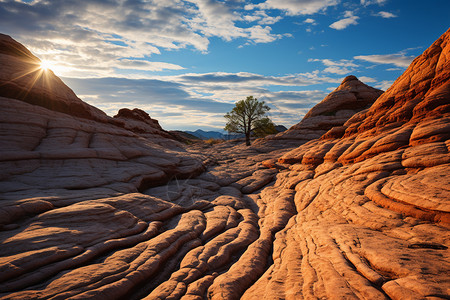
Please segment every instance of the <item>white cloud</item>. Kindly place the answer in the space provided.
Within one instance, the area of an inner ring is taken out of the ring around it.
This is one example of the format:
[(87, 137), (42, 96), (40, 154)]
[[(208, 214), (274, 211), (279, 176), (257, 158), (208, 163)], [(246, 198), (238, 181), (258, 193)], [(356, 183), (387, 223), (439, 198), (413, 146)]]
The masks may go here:
[(343, 59), (338, 61), (334, 61), (330, 59), (308, 59), (308, 62), (320, 62), (327, 67), (322, 72), (344, 75), (354, 72), (359, 65), (356, 64), (352, 61)]
[[(326, 93), (310, 88), (311, 85), (339, 85), (344, 75), (357, 69), (358, 65), (353, 60), (314, 59), (309, 61), (320, 63), (321, 71), (280, 76), (266, 76), (247, 72), (227, 73), (220, 72), (204, 73), (191, 73), (174, 76), (155, 76), (149, 72), (169, 70), (183, 70), (185, 66), (157, 60), (158, 54), (168, 51), (186, 49), (200, 53), (208, 53), (211, 40), (217, 38), (227, 41), (238, 40), (236, 44), (247, 45), (258, 43), (269, 43), (291, 35), (277, 32), (271, 26), (287, 16), (299, 15), (299, 25), (316, 29), (316, 17), (310, 15), (323, 12), (342, 1), (336, 0), (266, 0), (259, 4), (246, 6), (247, 10), (243, 10), (246, 0), (159, 0), (137, 1), (109, 0), (82, 1), (70, 0), (21, 2), (12, 0), (1, 0), (0, 28), (27, 46), (42, 59), (50, 60), (55, 66), (58, 75), (65, 75), (64, 81), (86, 100), (113, 115), (122, 107), (138, 107), (144, 109), (167, 129), (181, 129), (188, 123), (195, 127), (220, 127), (224, 113), (232, 108), (234, 102), (250, 94), (271, 104), (274, 121), (287, 126), (295, 124), (316, 103), (323, 99)], [(335, 29), (342, 29), (352, 24), (357, 24), (358, 17), (348, 10), (339, 21), (334, 23)], [(366, 82), (375, 82), (368, 76)], [(375, 59), (365, 55), (366, 60)]]
[(373, 83), (377, 82), (377, 80), (371, 77), (365, 76), (361, 76), (357, 78), (362, 82), (367, 84), (368, 83)]
[(375, 85), (375, 87), (384, 91), (386, 91), (394, 82), (395, 81), (385, 80), (383, 82), (382, 80), (379, 84)]
[(140, 62), (164, 51), (182, 49), (186, 48), (207, 53), (211, 37), (216, 37), (229, 41), (236, 39), (244, 39), (244, 44), (269, 43), (286, 36), (281, 34), (273, 34), (271, 28), (266, 25), (278, 22), (280, 16), (270, 16), (262, 10), (256, 14), (258, 24), (251, 26), (241, 26), (240, 22), (252, 17), (242, 15), (242, 3), (236, 2), (232, 4), (213, 0), (182, 0), (123, 1), (117, 0), (75, 1), (71, 0), (22, 2), (11, 0), (4, 0), (0, 12), (0, 28), (24, 44), (42, 59), (50, 61), (56, 66), (54, 70), (58, 75), (65, 76), (100, 77), (122, 75), (126, 73), (116, 71), (134, 65), (136, 70), (144, 71), (181, 70), (181, 66), (160, 62)]
[(280, 16), (270, 16), (263, 10), (258, 10), (252, 14), (248, 15), (246, 15), (243, 17), (245, 21), (252, 22), (256, 22), (261, 25), (269, 25), (274, 24), (281, 20), (283, 17), (279, 15)]
[(258, 99), (263, 100), (272, 108), (270, 114), (273, 121), (277, 124), (282, 124), (289, 127), (299, 122), (303, 117), (312, 107), (323, 99), (327, 94), (326, 92), (315, 90), (307, 90), (305, 91), (288, 91), (266, 92), (260, 95)]
[(373, 15), (378, 16), (384, 18), (393, 18), (398, 17), (398, 16), (392, 13), (383, 11), (381, 11), (376, 14)]
[(264, 76), (259, 74), (243, 72), (233, 73), (218, 72), (210, 73), (189, 73), (181, 75), (169, 77), (163, 77), (167, 80), (175, 81), (181, 83), (186, 86), (197, 87), (213, 87), (210, 92), (213, 93), (215, 88), (219, 94), (221, 91), (230, 89), (235, 90), (241, 87), (247, 87), (249, 88), (271, 86), (306, 86), (316, 84), (332, 82), (340, 80), (331, 78), (327, 76), (320, 76), (318, 71), (315, 72), (303, 73), (281, 76)]
[(289, 15), (310, 15), (322, 11), (331, 6), (337, 5), (339, 1), (337, 0), (267, 0), (264, 2), (256, 5), (252, 4), (246, 6), (245, 8), (249, 10), (257, 8), (262, 9), (276, 9), (284, 11)]
[(352, 12), (350, 11), (346, 11), (344, 15), (344, 18), (331, 24), (329, 27), (338, 30), (342, 30), (346, 28), (351, 25), (356, 25), (358, 24), (357, 20), (360, 18), (358, 16), (354, 16)]
[(338, 61), (334, 61), (330, 59), (308, 59), (308, 62), (321, 62), (326, 66), (337, 66), (354, 67), (358, 67), (358, 65), (354, 63), (353, 62), (353, 61), (343, 59)]
[(367, 61), (372, 63), (383, 64), (392, 64), (398, 67), (405, 68), (407, 68), (415, 57), (413, 56), (406, 56), (405, 54), (401, 53), (396, 53), (398, 54), (376, 55), (363, 55), (355, 56), (354, 59), (362, 60)]
[(361, 5), (365, 6), (377, 4), (378, 5), (382, 5), (388, 0), (361, 0)]
[(257, 15), (259, 14), (254, 14), (252, 15), (247, 15), (243, 16), (243, 19), (248, 22), (257, 22), (255, 21), (261, 20), (261, 16)]
[[(62, 78), (83, 99), (103, 110), (110, 115), (116, 114), (119, 109), (125, 107), (131, 108), (138, 107), (146, 111), (154, 118), (158, 119), (164, 129), (183, 129), (190, 125), (192, 129), (203, 127), (222, 127), (225, 122), (223, 115), (233, 107), (234, 103), (248, 95), (252, 95), (259, 99), (264, 100), (272, 107), (271, 114), (275, 122), (289, 127), (299, 122), (301, 118), (310, 108), (323, 99), (327, 95), (323, 91), (307, 89), (309, 85), (328, 83), (339, 84), (343, 79), (319, 75), (318, 71), (307, 73), (303, 73), (281, 76), (266, 76), (247, 72), (231, 73), (218, 72), (210, 73), (191, 73), (174, 76), (155, 76), (151, 78), (132, 79), (126, 78)], [(307, 90), (300, 91), (295, 90), (302, 86)]]
[(224, 3), (210, 0), (188, 0), (199, 8), (194, 19), (193, 17), (189, 22), (192, 28), (195, 30), (201, 31), (205, 36), (217, 36), (222, 38), (227, 41), (231, 41), (232, 39), (246, 36), (243, 29), (234, 25), (234, 21), (238, 20), (240, 16), (234, 15)]
[(245, 30), (245, 32), (249, 33), (250, 40), (255, 43), (269, 43), (274, 41), (282, 37), (284, 35), (279, 35), (271, 34), (271, 27), (267, 26), (263, 27), (259, 25), (257, 25), (252, 27)]
[[(308, 18), (302, 22), (311, 26), (313, 26), (317, 25), (316, 21), (315, 20), (311, 18)], [(312, 28), (310, 27), (309, 27), (305, 29), (307, 33), (308, 32), (312, 32)]]
[(331, 73), (335, 74), (344, 75), (348, 74), (352, 72), (352, 69), (347, 68), (343, 67), (331, 66), (324, 69), (323, 72)]
[(138, 60), (122, 59), (116, 65), (117, 68), (122, 69), (128, 69), (148, 71), (152, 71), (173, 70), (180, 70), (184, 69), (184, 68), (178, 65), (173, 64), (164, 62), (154, 62), (142, 60)]

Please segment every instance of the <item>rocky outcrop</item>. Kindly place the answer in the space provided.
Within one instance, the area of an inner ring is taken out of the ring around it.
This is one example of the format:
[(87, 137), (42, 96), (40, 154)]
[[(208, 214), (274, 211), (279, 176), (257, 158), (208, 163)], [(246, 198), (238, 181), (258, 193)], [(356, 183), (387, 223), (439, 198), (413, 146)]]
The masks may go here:
[[(158, 121), (150, 117), (145, 111), (135, 108), (132, 110), (125, 108), (119, 110), (117, 115), (113, 116), (117, 120), (125, 120), (129, 122), (132, 120), (140, 123), (134, 124), (126, 124), (126, 129), (133, 131), (139, 132), (141, 133), (151, 131), (161, 131), (163, 130)], [(143, 127), (143, 123), (147, 125), (147, 127)]]
[[(282, 138), (275, 143), (255, 143), (250, 147), (227, 142), (204, 148), (163, 147), (152, 139), (115, 125), (88, 120), (52, 111), (17, 100), (2, 98), (2, 145), (8, 145), (2, 155), (2, 185), (0, 247), (0, 299), (48, 298), (109, 299), (291, 299), (315, 298), (364, 299), (401, 299), (448, 298), (450, 207), (449, 173), (450, 169), (448, 126), (450, 34), (449, 30), (415, 61), (400, 79), (367, 110), (363, 110), (339, 125), (339, 129), (320, 129), (320, 137), (293, 148), (281, 148)], [(386, 97), (396, 97), (402, 104), (385, 105)], [(322, 117), (319, 106), (307, 119)], [(385, 116), (399, 114), (375, 122), (375, 116)], [(349, 77), (342, 85), (350, 84), (356, 79)], [(209, 166), (206, 171), (199, 174), (203, 165)], [(145, 182), (154, 185), (144, 190)], [(171, 173), (174, 179), (165, 184)]]
[(346, 121), (356, 113), (361, 111), (370, 107), (375, 100), (383, 93), (383, 91), (373, 88), (361, 82), (355, 76), (351, 75), (345, 78), (339, 86), (319, 103), (312, 108), (305, 116), (300, 123), (293, 126), (286, 131), (267, 139), (284, 140), (296, 140), (303, 143), (311, 140), (320, 138), (324, 134), (331, 129), (333, 129), (332, 134), (335, 137), (340, 137), (344, 132), (345, 128), (342, 127)]
[(125, 108), (119, 110), (118, 114), (113, 117), (114, 124), (118, 125), (143, 137), (157, 143), (166, 148), (177, 148), (181, 149), (183, 147), (177, 142), (185, 142), (185, 138), (167, 131), (162, 128), (157, 120), (153, 119), (143, 110), (136, 108), (132, 110)]
[(22, 45), (14, 40), (9, 36), (0, 33), (0, 61), (2, 68), (0, 75), (0, 97), (10, 98), (20, 100), (30, 104), (41, 106), (50, 110), (60, 112), (79, 117), (102, 122), (108, 122), (108, 118), (104, 112), (84, 102), (76, 96), (74, 92), (68, 87), (50, 70), (45, 70), (41, 68), (41, 61)]
[[(126, 119), (127, 114), (122, 114), (115, 120), (107, 116), (101, 111), (83, 102), (58, 78), (50, 71), (38, 70), (39, 61), (24, 47), (7, 36), (0, 36), (0, 63), (2, 67), (0, 74), (0, 94), (9, 96), (0, 98), (1, 109), (0, 114), (0, 164), (1, 168), (0, 179), (1, 193), (0, 224), (8, 228), (16, 226), (23, 218), (33, 216), (55, 208), (72, 204), (84, 199), (93, 199), (102, 196), (134, 192), (165, 183), (175, 176), (183, 178), (200, 173), (204, 168), (202, 161), (182, 148), (180, 143), (167, 138), (168, 134), (142, 111), (129, 111), (142, 117), (142, 120)], [(43, 99), (45, 103), (35, 103), (32, 97), (38, 95)], [(142, 130), (137, 133), (131, 130), (139, 126)], [(11, 85), (16, 92), (12, 93)]]
[[(414, 60), (409, 67), (368, 111), (349, 121), (345, 135), (349, 136), (369, 131), (372, 135), (381, 132), (386, 128), (390, 128), (394, 126), (398, 127), (406, 123), (417, 124), (434, 119), (441, 119), (443, 115), (445, 116), (450, 112), (449, 93), (449, 84), (448, 79), (450, 75), (448, 53), (448, 32), (442, 36), (421, 55)], [(441, 140), (449, 139), (448, 135), (440, 136)]]
[(244, 299), (305, 298), (309, 297), (326, 298), (400, 299), (447, 298), (449, 294), (447, 274), (450, 270), (449, 248), (450, 206), (449, 174), (450, 170), (449, 133), (450, 78), (449, 73), (450, 29), (426, 51), (416, 59), (401, 77), (367, 111), (357, 114), (344, 124), (343, 138), (333, 138), (333, 133), (320, 140), (313, 140), (282, 156), (278, 163), (290, 164), (289, 170), (279, 174), (275, 186), (281, 191), (292, 191), (296, 213), (275, 237), (273, 248), (274, 263), (243, 295)]

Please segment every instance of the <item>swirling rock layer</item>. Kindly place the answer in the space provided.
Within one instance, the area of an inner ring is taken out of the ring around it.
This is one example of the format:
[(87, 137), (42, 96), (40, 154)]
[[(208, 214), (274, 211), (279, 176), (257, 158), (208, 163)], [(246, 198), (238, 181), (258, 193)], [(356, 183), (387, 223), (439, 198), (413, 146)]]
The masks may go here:
[(282, 140), (285, 144), (290, 143), (303, 143), (314, 139), (318, 139), (329, 131), (328, 136), (341, 137), (346, 129), (343, 126), (346, 121), (355, 114), (364, 110), (371, 106), (374, 102), (383, 92), (367, 85), (358, 80), (355, 76), (351, 75), (346, 77), (338, 87), (310, 110), (300, 122), (287, 130), (267, 139), (270, 140)]
[[(156, 132), (150, 136), (128, 129), (151, 125), (131, 123), (129, 128), (112, 123), (95, 121), (40, 107), (16, 99), (1, 98), (1, 164), (0, 299), (301, 299), (305, 298), (344, 299), (445, 299), (449, 297), (450, 193), (449, 114), (450, 92), (450, 30), (414, 61), (395, 84), (368, 109), (355, 115), (333, 132), (294, 148), (287, 148), (280, 141), (266, 140), (249, 147), (225, 143), (202, 149), (188, 149)], [(350, 76), (342, 84), (354, 81)]]

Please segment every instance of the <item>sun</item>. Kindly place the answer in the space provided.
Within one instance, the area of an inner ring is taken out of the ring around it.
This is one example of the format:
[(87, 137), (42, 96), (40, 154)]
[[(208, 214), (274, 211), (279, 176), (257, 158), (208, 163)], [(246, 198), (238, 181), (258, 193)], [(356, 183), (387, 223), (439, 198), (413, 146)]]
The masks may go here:
[(51, 75), (49, 74), (52, 73), (58, 76), (60, 76), (68, 73), (72, 70), (71, 69), (70, 67), (65, 66), (57, 61), (53, 60), (48, 60), (42, 59), (36, 67), (41, 73), (47, 73), (47, 75)]
[(47, 71), (51, 69), (52, 68), (52, 64), (48, 61), (44, 60), (42, 60), (40, 64), (40, 69), (44, 71)]

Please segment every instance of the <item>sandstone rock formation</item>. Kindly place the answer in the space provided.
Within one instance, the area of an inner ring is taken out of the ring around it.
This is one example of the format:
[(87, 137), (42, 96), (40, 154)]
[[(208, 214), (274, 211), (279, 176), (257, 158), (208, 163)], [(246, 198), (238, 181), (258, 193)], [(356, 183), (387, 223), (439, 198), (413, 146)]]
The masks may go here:
[(274, 262), (260, 279), (245, 292), (243, 299), (262, 298), (266, 299), (281, 298), (321, 297), (381, 299), (385, 298), (404, 299), (447, 298), (449, 294), (449, 282), (450, 258), (449, 254), (450, 198), (449, 112), (450, 102), (450, 29), (417, 59), (411, 65), (392, 87), (377, 100), (368, 111), (357, 114), (344, 124), (343, 138), (332, 138), (334, 134), (307, 143), (281, 157), (278, 162), (291, 164), (288, 172), (280, 173), (275, 186), (279, 190), (294, 191), (295, 215), (276, 236), (273, 256)]
[[(340, 299), (446, 299), (450, 294), (449, 214), (450, 128), (450, 29), (415, 61), (387, 92), (380, 96), (370, 108), (339, 121), (339, 129), (318, 127), (320, 139), (314, 139), (295, 148), (281, 148), (283, 139), (262, 141), (249, 147), (224, 143), (201, 149), (163, 146), (163, 136), (132, 132), (113, 122), (100, 122), (53, 111), (15, 99), (1, 98), (1, 164), (0, 299), (66, 298), (85, 299), (299, 299), (307, 298)], [(320, 117), (321, 104), (306, 119)], [(353, 77), (348, 77), (341, 86), (357, 82)], [(348, 109), (336, 104), (337, 111)]]
[(30, 51), (7, 35), (0, 34), (0, 57), (2, 69), (0, 73), (0, 97), (16, 99), (35, 105), (41, 106), (51, 110), (66, 113), (75, 116), (103, 122), (107, 122), (107, 117), (105, 113), (98, 109), (84, 102), (77, 97), (72, 90), (65, 85), (51, 70), (43, 70), (39, 59), (33, 55)]
[(304, 143), (311, 140), (319, 138), (329, 130), (333, 128), (334, 134), (343, 133), (342, 125), (351, 117), (356, 113), (368, 108), (384, 91), (368, 86), (360, 81), (354, 76), (350, 75), (345, 78), (339, 86), (319, 103), (312, 108), (299, 123), (269, 139), (282, 140), (296, 140)]
[(115, 124), (133, 132), (147, 139), (149, 139), (167, 148), (179, 148), (182, 146), (177, 143), (171, 140), (183, 141), (186, 139), (176, 134), (166, 131), (162, 128), (157, 120), (153, 119), (144, 111), (135, 107), (133, 110), (126, 108), (121, 108), (118, 112), (113, 118)]
[[(159, 125), (121, 117), (116, 120), (107, 116), (101, 111), (83, 102), (58, 78), (50, 71), (38, 70), (40, 61), (21, 45), (7, 36), (0, 36), (0, 61), (2, 68), (0, 74), (0, 94), (9, 97), (0, 97), (1, 108), (0, 113), (0, 153), (2, 202), (0, 224), (11, 226), (26, 216), (32, 216), (62, 205), (58, 201), (67, 205), (85, 198), (91, 199), (104, 195), (138, 191), (154, 185), (162, 184), (168, 181), (174, 176), (192, 176), (201, 172), (204, 168), (201, 161), (181, 148), (181, 144), (164, 136), (170, 136), (161, 129)], [(140, 125), (147, 127), (139, 134), (125, 128), (134, 129)], [(34, 103), (35, 99), (44, 99), (44, 102)]]

